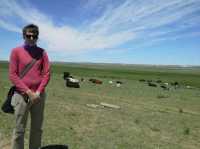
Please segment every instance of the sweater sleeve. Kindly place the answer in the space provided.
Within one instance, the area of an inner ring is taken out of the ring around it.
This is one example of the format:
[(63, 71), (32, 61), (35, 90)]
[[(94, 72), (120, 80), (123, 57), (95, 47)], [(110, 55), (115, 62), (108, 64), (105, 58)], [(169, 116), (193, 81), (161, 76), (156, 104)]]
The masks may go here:
[(50, 79), (50, 65), (48, 57), (46, 52), (44, 52), (43, 56), (43, 60), (42, 64), (43, 62), (42, 66), (43, 65), (42, 69), (43, 67), (42, 74), (42, 80), (37, 90), (37, 91), (41, 93), (43, 90), (44, 92), (44, 90), (48, 83)]
[(9, 78), (12, 83), (18, 88), (22, 91), (25, 92), (29, 89), (21, 80), (18, 74), (19, 74), (18, 70), (19, 71), (18, 67), (19, 65), (17, 56), (17, 52), (14, 50), (13, 49), (10, 56), (9, 69)]

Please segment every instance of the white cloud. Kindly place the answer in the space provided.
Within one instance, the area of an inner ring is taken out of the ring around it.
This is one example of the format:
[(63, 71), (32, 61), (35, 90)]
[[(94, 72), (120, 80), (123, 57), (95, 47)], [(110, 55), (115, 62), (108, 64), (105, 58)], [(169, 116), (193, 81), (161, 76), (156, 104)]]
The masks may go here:
[[(40, 29), (40, 41), (45, 44), (47, 49), (54, 51), (62, 51), (71, 53), (99, 49), (112, 49), (129, 41), (142, 40), (150, 42), (157, 41), (158, 39), (167, 40), (174, 37), (169, 35), (185, 31), (184, 36), (191, 35), (200, 35), (189, 32), (187, 34), (186, 30), (189, 26), (191, 28), (199, 25), (199, 16), (195, 13), (200, 10), (199, 6), (200, 2), (199, 0), (175, 0), (171, 1), (159, 0), (143, 1), (141, 0), (137, 1), (127, 0), (119, 5), (112, 5), (112, 1), (108, 1), (111, 3), (107, 6), (104, 6), (104, 11), (99, 18), (92, 22), (86, 21), (89, 23), (84, 26), (77, 28), (66, 25), (64, 26), (56, 26), (54, 21), (51, 17), (41, 13), (40, 11), (33, 7), (26, 1), (20, 4), (19, 2), (12, 0), (1, 0), (0, 11), (0, 27), (4, 28), (11, 31), (20, 32), (21, 30), (22, 24), (35, 23), (39, 25)], [(93, 0), (89, 1), (85, 6), (84, 4), (84, 9), (99, 7)], [(104, 0), (97, 3), (102, 5), (109, 3)], [(174, 25), (174, 28), (167, 28), (168, 25)], [(17, 18), (19, 22), (14, 22)], [(186, 22), (186, 25), (182, 24)], [(176, 35), (180, 37), (182, 35)]]
[(21, 30), (21, 29), (13, 24), (8, 23), (2, 20), (0, 20), (0, 26), (10, 31), (16, 32), (20, 32)]

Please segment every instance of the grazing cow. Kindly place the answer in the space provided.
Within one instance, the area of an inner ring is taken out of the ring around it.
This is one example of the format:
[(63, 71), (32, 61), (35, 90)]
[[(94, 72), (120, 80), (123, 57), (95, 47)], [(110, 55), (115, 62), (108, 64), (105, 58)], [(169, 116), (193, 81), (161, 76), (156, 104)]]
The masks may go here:
[(99, 80), (96, 79), (93, 83), (98, 84), (102, 84), (103, 82)]
[(78, 80), (70, 77), (66, 79), (66, 86), (69, 87), (76, 88), (80, 88), (79, 81), (80, 80)]
[(186, 88), (188, 89), (192, 89), (192, 86), (187, 85)]
[(118, 83), (117, 82), (116, 87), (120, 87), (121, 85), (122, 84)]
[(157, 84), (150, 82), (148, 82), (148, 86), (155, 87), (157, 87)]
[(142, 82), (145, 82), (145, 79), (141, 79), (138, 81)]
[(179, 83), (175, 81), (175, 82), (170, 83), (173, 87), (174, 85), (175, 90), (176, 89), (179, 87)]
[(120, 87), (122, 83), (121, 81), (116, 81), (116, 87)]
[(94, 79), (90, 78), (89, 81), (93, 83), (96, 79)]
[(161, 85), (159, 86), (165, 90), (169, 90), (169, 87), (165, 85)]
[(117, 84), (122, 84), (122, 82), (120, 81), (116, 81)]
[(99, 80), (95, 79), (89, 79), (89, 81), (95, 84), (102, 84), (103, 82)]
[(176, 81), (174, 82), (172, 82), (171, 85), (175, 86), (180, 84)]
[(112, 81), (110, 79), (109, 84), (112, 84), (114, 82)]
[(75, 79), (71, 76), (69, 72), (64, 72), (63, 77), (65, 81), (66, 79), (66, 85), (67, 87), (80, 88), (79, 81), (80, 80)]
[(167, 86), (170, 84), (166, 82), (163, 84)]

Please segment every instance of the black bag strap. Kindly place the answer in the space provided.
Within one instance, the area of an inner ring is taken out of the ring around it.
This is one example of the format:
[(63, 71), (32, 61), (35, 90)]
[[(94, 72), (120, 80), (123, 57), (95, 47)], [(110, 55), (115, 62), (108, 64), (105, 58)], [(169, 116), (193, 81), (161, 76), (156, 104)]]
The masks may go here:
[(30, 70), (37, 60), (35, 59), (34, 59), (26, 65), (21, 72), (20, 71), (19, 77), (22, 79), (29, 70)]

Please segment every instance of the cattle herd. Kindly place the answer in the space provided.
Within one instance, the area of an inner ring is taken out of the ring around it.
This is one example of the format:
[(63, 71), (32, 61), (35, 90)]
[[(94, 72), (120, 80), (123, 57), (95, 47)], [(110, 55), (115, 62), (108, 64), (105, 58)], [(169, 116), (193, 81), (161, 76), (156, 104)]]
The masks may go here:
[[(149, 86), (152, 87), (159, 87), (163, 89), (164, 90), (168, 90), (168, 91), (172, 89), (176, 89), (180, 88), (181, 84), (180, 83), (176, 81), (172, 82), (164, 82), (161, 80), (160, 79), (156, 80), (151, 80), (139, 79), (139, 82), (143, 82)], [(75, 78), (71, 75), (70, 74), (69, 72), (64, 72), (63, 74), (63, 78), (65, 81), (66, 88), (67, 87), (76, 88), (80, 88), (80, 81), (82, 82), (85, 81), (84, 78), (81, 78), (79, 82), (79, 80)], [(103, 81), (98, 79), (93, 78), (89, 78), (91, 79), (88, 79), (88, 81), (94, 84), (100, 85), (103, 84)], [(110, 84), (114, 84), (117, 86), (115, 87), (119, 87), (124, 83), (121, 81), (116, 81), (114, 82), (112, 81), (107, 82)], [(193, 87), (187, 85), (186, 87), (185, 85), (185, 88), (190, 89)]]
[(159, 87), (163, 89), (164, 90), (176, 89), (180, 88), (180, 83), (176, 81), (172, 82), (168, 83), (170, 82), (164, 82), (161, 80), (154, 80), (156, 81), (150, 80), (141, 79), (138, 81), (146, 83), (148, 86), (153, 87)]
[[(75, 88), (80, 88), (80, 82), (81, 80), (81, 82), (85, 81), (83, 77), (82, 79), (81, 77), (80, 81), (78, 79), (75, 79), (72, 75), (71, 76), (69, 72), (64, 72), (63, 74), (63, 78), (65, 81), (65, 83), (66, 87)], [(99, 84), (97, 85), (103, 84), (103, 81), (102, 81), (98, 79), (90, 78), (88, 81), (94, 84)], [(122, 85), (122, 81), (116, 81), (115, 84), (116, 82), (116, 87), (120, 87)], [(110, 85), (111, 84), (115, 83), (113, 81), (109, 81)]]

